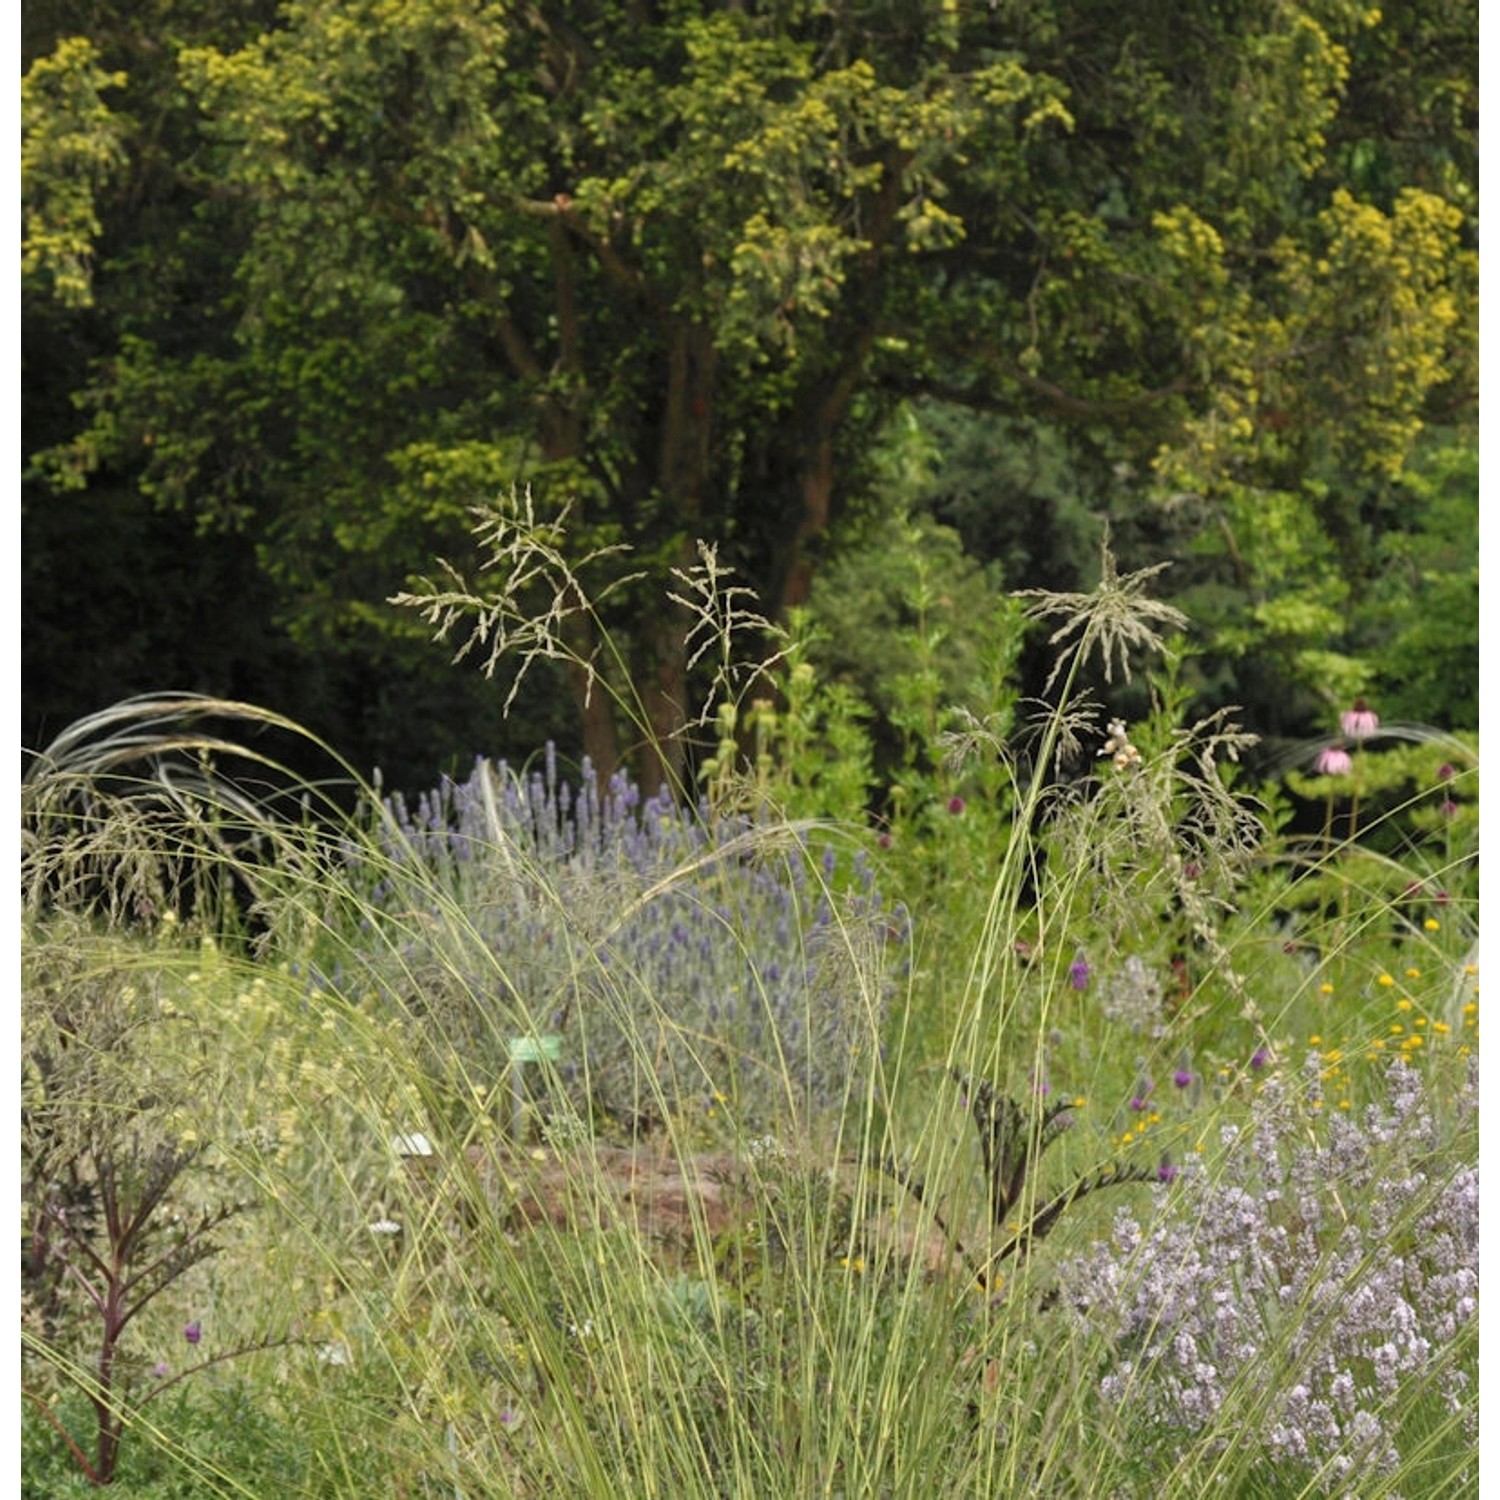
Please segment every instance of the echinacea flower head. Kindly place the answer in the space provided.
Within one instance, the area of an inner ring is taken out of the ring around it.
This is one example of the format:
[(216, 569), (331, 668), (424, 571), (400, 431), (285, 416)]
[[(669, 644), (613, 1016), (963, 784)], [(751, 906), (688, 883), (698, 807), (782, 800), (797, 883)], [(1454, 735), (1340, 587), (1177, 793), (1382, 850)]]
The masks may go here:
[(1328, 746), (1319, 751), (1315, 764), (1315, 770), (1318, 775), (1339, 776), (1348, 774), (1352, 768), (1352, 760), (1347, 751), (1340, 746)]
[(1354, 705), (1341, 716), (1341, 728), (1344, 735), (1358, 742), (1373, 735), (1378, 731), (1380, 721), (1377, 715), (1371, 710), (1363, 696), (1355, 699)]

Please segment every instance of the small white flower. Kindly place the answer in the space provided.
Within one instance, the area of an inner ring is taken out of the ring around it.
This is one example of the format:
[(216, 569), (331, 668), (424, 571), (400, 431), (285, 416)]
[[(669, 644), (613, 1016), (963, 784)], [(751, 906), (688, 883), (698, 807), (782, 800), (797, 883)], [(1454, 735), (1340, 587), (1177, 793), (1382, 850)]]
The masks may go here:
[(1108, 737), (1098, 756), (1111, 756), (1116, 769), (1122, 770), (1131, 765), (1137, 764), (1140, 759), (1139, 751), (1130, 742), (1125, 722), (1121, 719), (1115, 718), (1110, 721), (1108, 728)]

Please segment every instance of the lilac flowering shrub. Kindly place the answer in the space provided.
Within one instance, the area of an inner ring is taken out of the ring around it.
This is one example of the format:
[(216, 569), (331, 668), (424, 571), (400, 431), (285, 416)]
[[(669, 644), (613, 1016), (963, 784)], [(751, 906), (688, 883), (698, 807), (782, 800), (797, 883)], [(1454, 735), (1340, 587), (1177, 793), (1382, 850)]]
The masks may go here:
[(1174, 1211), (1145, 1228), (1128, 1209), (1117, 1214), (1111, 1239), (1064, 1267), (1064, 1301), (1082, 1329), (1103, 1336), (1111, 1352), (1098, 1392), (1149, 1445), (1178, 1446), (1188, 1434), (1223, 1447), (1245, 1439), (1259, 1446), (1254, 1463), (1299, 1471), (1317, 1492), (1347, 1494), (1397, 1470), (1402, 1461), (1402, 1422), (1424, 1391), (1473, 1438), (1477, 1421), (1478, 1171), (1471, 1141), (1453, 1133), (1474, 1131), (1478, 1078), (1472, 1072), (1451, 1121), (1441, 1125), (1417, 1069), (1400, 1061), (1388, 1071), (1386, 1100), (1357, 1118), (1315, 1111), (1321, 1059), (1312, 1053), (1302, 1099), (1269, 1079), (1247, 1130), (1224, 1126), (1225, 1159), (1215, 1175), (1190, 1165), (1170, 1190)]
[[(759, 1128), (791, 1109), (800, 1116), (837, 1104), (876, 1054), (885, 998), (880, 975), (889, 943), (904, 936), (904, 913), (884, 906), (863, 853), (856, 852), (839, 892), (832, 883), (838, 859), (833, 847), (811, 853), (794, 830), (713, 817), (707, 803), (687, 808), (665, 792), (648, 798), (622, 773), (602, 784), (586, 760), (576, 788), (560, 776), (550, 747), (541, 767), (525, 773), (481, 759), (466, 782), (450, 780), (410, 804), (398, 795), (386, 801), (385, 864), (371, 894), (407, 932), (400, 957), (428, 1015), (480, 1064), (501, 1065), (505, 1040), (518, 1032), (560, 1032), (565, 1038), (563, 1075), (576, 1100), (638, 1127), (679, 1106), (732, 1114), (738, 1123)], [(429, 907), (413, 920), (413, 903)]]

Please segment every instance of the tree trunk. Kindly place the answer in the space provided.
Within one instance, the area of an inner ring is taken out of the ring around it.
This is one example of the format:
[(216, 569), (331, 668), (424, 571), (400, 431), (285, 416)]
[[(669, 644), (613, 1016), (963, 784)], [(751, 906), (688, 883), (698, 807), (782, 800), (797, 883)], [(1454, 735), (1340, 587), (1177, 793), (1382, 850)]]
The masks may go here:
[[(658, 463), (659, 484), (675, 533), (670, 551), (677, 569), (685, 571), (694, 564), (712, 458), (711, 431), (716, 355), (710, 330), (676, 318), (668, 324), (667, 384)], [(694, 622), (689, 610), (664, 598), (646, 631), (643, 692), (649, 739), (642, 750), (641, 787), (649, 796), (664, 784), (686, 794), (687, 755), (686, 736), (691, 724), (709, 706), (692, 702), (687, 668), (688, 638)]]

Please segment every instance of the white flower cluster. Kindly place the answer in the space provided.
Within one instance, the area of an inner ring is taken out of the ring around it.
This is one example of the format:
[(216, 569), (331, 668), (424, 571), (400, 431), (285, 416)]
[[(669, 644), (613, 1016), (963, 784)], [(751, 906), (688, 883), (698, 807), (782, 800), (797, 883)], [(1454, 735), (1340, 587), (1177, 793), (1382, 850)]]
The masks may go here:
[[(1253, 1389), (1261, 1403), (1253, 1429), (1267, 1461), (1312, 1469), (1309, 1493), (1349, 1493), (1398, 1467), (1397, 1433), (1406, 1390), (1430, 1382), (1453, 1412), (1477, 1418), (1471, 1354), (1455, 1353), (1453, 1344), (1474, 1342), (1478, 1289), (1478, 1170), (1462, 1164), (1442, 1175), (1433, 1147), (1438, 1129), (1415, 1069), (1403, 1063), (1390, 1070), (1387, 1105), (1370, 1109), (1362, 1122), (1337, 1116), (1312, 1140), (1287, 1096), (1269, 1085), (1252, 1128), (1225, 1140), (1231, 1149), (1221, 1174), (1189, 1173), (1174, 1189), (1174, 1213), (1144, 1230), (1128, 1210), (1118, 1214), (1111, 1241), (1065, 1267), (1066, 1304), (1085, 1328), (1110, 1340), (1118, 1359), (1100, 1381), (1101, 1394), (1136, 1417), (1147, 1441), (1173, 1442), (1217, 1428), (1219, 1442), (1231, 1442), (1238, 1421), (1231, 1403)], [(1470, 1090), (1460, 1104), (1471, 1120), (1475, 1102)], [(1276, 1388), (1265, 1400), (1268, 1371)]]
[(1116, 718), (1110, 721), (1108, 728), (1108, 737), (1098, 756), (1111, 756), (1113, 764), (1117, 770), (1123, 770), (1140, 762), (1140, 754), (1137, 748), (1130, 742), (1125, 723), (1122, 719)]

